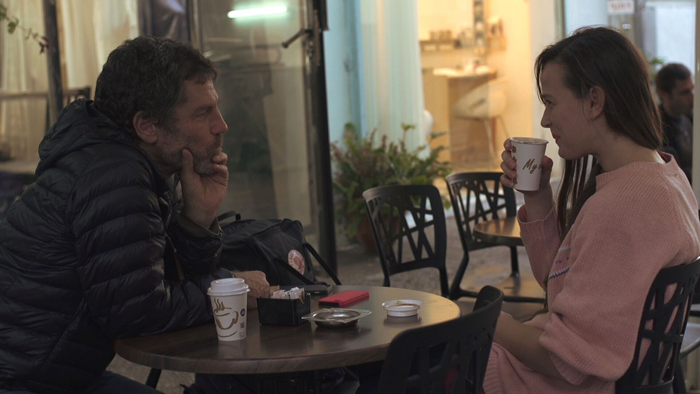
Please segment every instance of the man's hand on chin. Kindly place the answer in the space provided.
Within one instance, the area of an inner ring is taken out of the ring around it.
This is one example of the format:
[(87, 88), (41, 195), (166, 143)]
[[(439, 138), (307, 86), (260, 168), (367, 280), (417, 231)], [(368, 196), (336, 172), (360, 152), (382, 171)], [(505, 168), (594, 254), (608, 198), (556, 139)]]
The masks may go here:
[(210, 174), (199, 174), (194, 169), (194, 159), (192, 153), (185, 148), (182, 152), (181, 181), (184, 206), (182, 212), (189, 219), (200, 226), (206, 228), (210, 227), (216, 216), (216, 212), (226, 193), (229, 173), (226, 165), (228, 157), (223, 151), (212, 157), (212, 163), (213, 172)]

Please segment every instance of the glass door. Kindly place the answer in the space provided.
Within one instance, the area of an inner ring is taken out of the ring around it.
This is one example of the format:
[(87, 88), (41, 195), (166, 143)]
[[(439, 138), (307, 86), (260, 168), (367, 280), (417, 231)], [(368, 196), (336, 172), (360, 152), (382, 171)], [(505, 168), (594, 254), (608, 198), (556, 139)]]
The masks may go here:
[(319, 0), (190, 0), (190, 33), (193, 44), (215, 63), (220, 75), (215, 85), (220, 98), (220, 109), (229, 127), (224, 139), (224, 150), (229, 156), (228, 164), (230, 172), (228, 193), (220, 211), (236, 210), (245, 218), (285, 218), (296, 219), (302, 222), (307, 240), (319, 248), (322, 255), (334, 266), (335, 259), (328, 145), (327, 117), (325, 107), (325, 84), (317, 84), (323, 71), (320, 17), (324, 16)]

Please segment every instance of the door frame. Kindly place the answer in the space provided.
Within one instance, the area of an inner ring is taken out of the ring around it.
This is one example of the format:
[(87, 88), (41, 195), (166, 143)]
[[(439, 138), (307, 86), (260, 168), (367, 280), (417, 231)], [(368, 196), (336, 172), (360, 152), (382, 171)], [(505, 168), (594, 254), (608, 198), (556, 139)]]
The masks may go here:
[[(304, 80), (310, 89), (304, 89), (307, 112), (306, 120), (307, 128), (307, 138), (313, 159), (312, 188), (312, 202), (315, 206), (319, 247), (319, 253), (337, 274), (338, 270), (337, 263), (333, 196), (331, 172), (330, 139), (328, 116), (325, 63), (323, 50), (324, 46), (323, 31), (328, 30), (326, 0), (301, 0), (306, 2), (307, 14), (305, 18), (309, 33), (303, 37), (301, 45), (307, 46), (307, 41), (311, 41), (314, 49), (314, 56), (305, 56)], [(199, 22), (198, 7), (198, 0), (187, 0), (188, 29), (190, 41), (195, 48), (201, 49), (201, 26)]]

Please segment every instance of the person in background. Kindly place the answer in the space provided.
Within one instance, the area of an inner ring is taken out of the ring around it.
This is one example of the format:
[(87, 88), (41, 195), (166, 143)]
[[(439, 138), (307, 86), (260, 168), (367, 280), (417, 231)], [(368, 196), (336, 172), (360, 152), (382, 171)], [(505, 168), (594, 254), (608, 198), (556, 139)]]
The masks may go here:
[[(97, 80), (95, 102), (80, 99), (67, 106), (39, 146), (38, 180), (25, 191), (0, 224), (0, 393), (156, 393), (153, 389), (105, 370), (115, 355), (112, 346), (114, 339), (160, 333), (212, 322), (212, 310), (206, 291), (214, 279), (232, 277), (230, 272), (218, 267), (222, 237), (216, 214), (228, 187), (227, 154), (222, 151), (223, 135), (229, 130), (218, 108), (218, 96), (213, 84), (218, 75), (211, 62), (188, 44), (152, 37), (140, 37), (127, 41), (111, 53)], [(235, 273), (254, 289), (269, 286), (262, 272)]]
[[(615, 383), (631, 366), (645, 299), (653, 281), (661, 269), (688, 263), (700, 254), (700, 226), (697, 202), (685, 175), (672, 155), (658, 151), (662, 141), (661, 119), (653, 98), (645, 60), (629, 40), (615, 30), (599, 27), (580, 29), (572, 35), (545, 49), (537, 58), (535, 68), (538, 93), (545, 107), (540, 125), (549, 129), (558, 147), (558, 155), (565, 160), (565, 169), (556, 204), (550, 182), (553, 159), (544, 157), (540, 190), (524, 193), (525, 204), (518, 212), (521, 234), (534, 275), (547, 294), (547, 311), (523, 324), (503, 312), (498, 321), (484, 383), (485, 394), (517, 393), (524, 394), (611, 394), (615, 392)], [(519, 174), (511, 155), (511, 144), (506, 140), (502, 157), (502, 183), (512, 188)]]
[(662, 150), (672, 154), (690, 182), (692, 180), (691, 174), (692, 166), (692, 153), (693, 119), (692, 115), (694, 96), (694, 84), (691, 73), (684, 65), (677, 63), (668, 63), (659, 70), (655, 79), (656, 90), (661, 103), (659, 106), (663, 123), (664, 141)]

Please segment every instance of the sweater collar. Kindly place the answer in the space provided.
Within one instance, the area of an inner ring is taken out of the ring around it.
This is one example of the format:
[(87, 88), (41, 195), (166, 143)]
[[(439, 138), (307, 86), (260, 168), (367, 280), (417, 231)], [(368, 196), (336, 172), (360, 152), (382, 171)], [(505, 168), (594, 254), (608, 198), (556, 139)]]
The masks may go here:
[(611, 171), (599, 174), (596, 178), (596, 191), (612, 180), (627, 176), (640, 171), (652, 171), (669, 175), (677, 174), (679, 170), (678, 166), (673, 156), (664, 152), (658, 151), (665, 163), (646, 162), (640, 161), (630, 163)]

